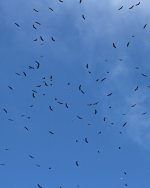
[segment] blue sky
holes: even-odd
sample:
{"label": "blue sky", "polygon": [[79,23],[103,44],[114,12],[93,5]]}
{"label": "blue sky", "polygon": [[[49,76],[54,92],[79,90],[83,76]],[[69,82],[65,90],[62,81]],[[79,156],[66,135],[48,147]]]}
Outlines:
{"label": "blue sky", "polygon": [[[0,102],[0,164],[6,164],[0,166],[0,187],[7,188],[29,188],[38,187],[38,184],[45,188],[51,187],[56,188],[73,188],[77,187],[88,188],[110,187],[115,188],[127,187],[149,188],[150,182],[149,178],[150,168],[150,126],[149,95],[150,91],[149,72],[150,68],[149,61],[149,48],[150,44],[149,33],[150,29],[149,24],[149,0],[144,0],[137,6],[138,1],[103,0],[99,1],[94,0],[90,1],[83,0],[81,4],[76,0],[66,0],[62,3],[56,0],[44,1],[7,0],[0,3],[0,31],[1,41],[0,45],[1,59],[0,63],[1,67],[0,82],[1,89]],[[97,105],[88,106],[88,104],[100,101]],[[35,60],[41,64],[37,70]],[[82,94],[79,90],[79,85],[86,94]],[[37,91],[34,99],[32,96],[33,90]],[[31,25],[36,25],[36,31]],[[117,48],[112,48],[114,42]],[[29,70],[29,65],[35,68]],[[134,5],[133,10],[128,8]],[[78,120],[77,115],[83,118]],[[86,137],[89,143],[84,142]],[[127,121],[126,127],[122,125]],[[123,9],[118,10],[123,4]],[[15,26],[15,21],[20,27]],[[76,161],[80,164],[77,168]],[[85,21],[81,16],[85,15]],[[41,25],[34,23],[39,21]],[[106,96],[111,92],[112,96]],[[38,9],[36,13],[33,8]],[[40,36],[44,39],[42,43]],[[49,131],[55,133],[50,135]],[[29,155],[35,157],[30,159]],[[54,11],[49,10],[50,6]],[[146,29],[142,28],[147,24]],[[65,107],[66,102],[69,108]],[[53,111],[49,110],[50,105]],[[55,38],[55,42],[50,39]],[[102,78],[107,78],[102,82]],[[44,80],[48,85],[44,85]],[[13,90],[7,87],[11,86]],[[25,72],[27,76],[22,73]]]}

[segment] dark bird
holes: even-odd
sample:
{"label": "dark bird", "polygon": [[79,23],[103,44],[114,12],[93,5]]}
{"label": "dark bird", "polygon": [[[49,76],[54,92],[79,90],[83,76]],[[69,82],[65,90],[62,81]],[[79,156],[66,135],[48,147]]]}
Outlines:
{"label": "dark bird", "polygon": [[40,188],[43,188],[40,184],[36,185]]}
{"label": "dark bird", "polygon": [[34,67],[30,66],[27,67],[30,69],[34,69]]}
{"label": "dark bird", "polygon": [[138,2],[135,6],[141,5],[140,4],[140,2]]}
{"label": "dark bird", "polygon": [[104,123],[106,121],[106,117],[104,117],[103,121],[104,119]]}
{"label": "dark bird", "polygon": [[78,116],[76,117],[79,119],[84,119],[82,117]]}
{"label": "dark bird", "polygon": [[65,104],[66,108],[69,108],[67,103]]}
{"label": "dark bird", "polygon": [[131,107],[135,107],[136,105],[137,104],[133,104],[132,106],[131,104]]}
{"label": "dark bird", "polygon": [[42,86],[40,85],[35,86],[38,87],[38,88]]}
{"label": "dark bird", "polygon": [[95,108],[94,114],[96,115],[97,114],[97,110]]}
{"label": "dark bird", "polygon": [[11,90],[12,90],[14,89],[10,86],[7,87]]}
{"label": "dark bird", "polygon": [[82,0],[80,0],[79,3],[82,3]]}
{"label": "dark bird", "polygon": [[52,112],[53,110],[51,106],[50,105],[49,108]]}
{"label": "dark bird", "polygon": [[79,164],[77,160],[76,162],[76,166],[79,166]]}
{"label": "dark bird", "polygon": [[32,96],[34,99],[35,97],[35,93],[33,91]]}
{"label": "dark bird", "polygon": [[6,109],[4,107],[3,109],[6,114],[8,113]]}
{"label": "dark bird", "polygon": [[87,63],[86,66],[87,70],[89,67],[89,65]]}
{"label": "dark bird", "polygon": [[20,76],[19,72],[18,74],[17,72],[16,75]]}
{"label": "dark bird", "polygon": [[87,137],[86,139],[85,137],[85,142],[88,143]]}
{"label": "dark bird", "polygon": [[34,8],[33,10],[36,12],[40,12]]}
{"label": "dark bird", "polygon": [[143,27],[144,30],[147,26],[147,25],[146,23]]}
{"label": "dark bird", "polygon": [[83,90],[80,88],[83,86],[79,85],[79,92],[80,90],[82,94],[85,94]]}
{"label": "dark bird", "polygon": [[9,118],[8,120],[12,122],[13,121],[15,121],[13,119]]}
{"label": "dark bird", "polygon": [[120,150],[121,148],[119,145],[118,149]]}
{"label": "dark bird", "polygon": [[148,112],[144,112],[144,113],[141,114],[143,115],[148,114],[146,113]]}
{"label": "dark bird", "polygon": [[37,29],[34,24],[32,25],[34,29]]}
{"label": "dark bird", "polygon": [[54,43],[55,41],[55,40],[52,36],[51,39]]}
{"label": "dark bird", "polygon": [[133,90],[136,91],[137,91],[139,87],[138,86]]}
{"label": "dark bird", "polygon": [[127,47],[129,47],[130,43],[129,41],[127,44]]}
{"label": "dark bird", "polygon": [[114,44],[113,42],[113,47],[116,48],[115,42]]}
{"label": "dark bird", "polygon": [[54,133],[51,131],[48,132],[53,135]]}
{"label": "dark bird", "polygon": [[105,78],[104,78],[100,80],[102,81],[100,82],[102,82],[107,79]]}
{"label": "dark bird", "polygon": [[32,90],[32,92],[37,93],[37,91],[36,90]]}
{"label": "dark bird", "polygon": [[85,16],[83,15],[82,16],[82,17],[85,21]]}
{"label": "dark bird", "polygon": [[45,86],[48,86],[47,82],[45,80],[44,82]]}
{"label": "dark bird", "polygon": [[41,37],[43,36],[40,36],[40,40],[43,41],[45,40]]}
{"label": "dark bird", "polygon": [[38,164],[35,165],[38,167],[40,167],[40,165]]}
{"label": "dark bird", "polygon": [[36,42],[37,41],[38,41],[37,37],[36,39],[32,40]]}
{"label": "dark bird", "polygon": [[59,104],[63,104],[63,102],[58,101],[57,103]]}
{"label": "dark bird", "polygon": [[20,27],[20,25],[19,24],[15,22],[14,24],[18,27]]}
{"label": "dark bird", "polygon": [[26,77],[27,76],[25,72],[23,72],[24,76]]}
{"label": "dark bird", "polygon": [[134,5],[133,4],[130,8],[129,6],[129,9],[133,9]]}
{"label": "dark bird", "polygon": [[145,77],[149,77],[148,76],[142,73],[141,75]]}
{"label": "dark bird", "polygon": [[123,8],[123,6],[121,6],[118,10],[124,9]]}
{"label": "dark bird", "polygon": [[36,21],[35,22],[36,24],[40,25],[42,24]]}
{"label": "dark bird", "polygon": [[107,93],[107,96],[111,96],[112,94],[113,93],[109,93],[108,95]]}
{"label": "dark bird", "polygon": [[62,3],[64,2],[61,0],[58,1]]}
{"label": "dark bird", "polygon": [[37,64],[37,69],[39,69],[40,65],[41,64],[37,61],[34,62]]}
{"label": "dark bird", "polygon": [[94,103],[92,104],[95,105],[96,105],[100,102],[98,101]]}
{"label": "dark bird", "polygon": [[123,127],[125,127],[127,123],[126,121],[122,126]]}
{"label": "dark bird", "polygon": [[127,175],[127,172],[124,171],[124,175]]}
{"label": "dark bird", "polygon": [[30,155],[28,156],[32,159],[34,159],[34,156]]}
{"label": "dark bird", "polygon": [[24,127],[28,132],[29,130],[25,125]]}
{"label": "dark bird", "polygon": [[49,7],[49,10],[54,11],[53,9]]}

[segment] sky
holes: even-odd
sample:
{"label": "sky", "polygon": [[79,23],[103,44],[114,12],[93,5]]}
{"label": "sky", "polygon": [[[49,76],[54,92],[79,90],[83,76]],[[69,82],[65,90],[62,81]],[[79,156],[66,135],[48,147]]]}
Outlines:
{"label": "sky", "polygon": [[[83,0],[81,4],[78,0],[48,0],[13,0],[0,1],[0,54],[1,58],[0,65],[0,140],[0,187],[7,188],[46,188],[50,187],[57,188],[97,188],[102,187],[121,188],[125,187],[140,188],[149,188],[150,184],[149,176],[150,172],[150,96],[149,52],[150,42],[149,35],[150,29],[149,20],[150,16],[149,9],[150,4],[149,0],[140,1],[139,5],[137,0],[109,0],[93,1]],[[114,42],[116,48],[112,47]],[[121,10],[117,9],[123,6]]]}

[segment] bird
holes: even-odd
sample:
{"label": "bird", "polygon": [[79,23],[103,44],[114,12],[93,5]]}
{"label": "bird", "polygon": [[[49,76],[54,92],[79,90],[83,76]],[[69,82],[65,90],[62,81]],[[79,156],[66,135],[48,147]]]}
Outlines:
{"label": "bird", "polygon": [[133,9],[134,5],[133,4],[130,8],[129,6],[129,9]]}
{"label": "bird", "polygon": [[10,86],[7,87],[11,90],[12,90],[14,89]]}
{"label": "bird", "polygon": [[108,95],[107,93],[107,96],[111,96],[112,94],[113,93],[109,93]]}
{"label": "bird", "polygon": [[26,77],[27,76],[25,72],[23,72],[24,76]]}
{"label": "bird", "polygon": [[4,107],[3,109],[6,114],[8,113],[6,109]]}
{"label": "bird", "polygon": [[36,24],[40,25],[42,24],[36,21],[35,22]]}
{"label": "bird", "polygon": [[49,10],[54,11],[50,6],[49,9]]}
{"label": "bird", "polygon": [[19,76],[21,75],[18,73],[14,73]]}
{"label": "bird", "polygon": [[51,106],[50,105],[49,108],[52,112],[53,110]]}
{"label": "bird", "polygon": [[62,3],[64,2],[61,0],[58,1]]}
{"label": "bird", "polygon": [[40,40],[43,41],[45,40],[41,37],[43,36],[40,36]]}
{"label": "bird", "polygon": [[82,0],[80,0],[79,3],[82,3]]}
{"label": "bird", "polygon": [[100,80],[102,81],[100,82],[102,82],[107,79],[105,78],[104,78]]}
{"label": "bird", "polygon": [[0,166],[5,166],[5,164],[4,163],[0,163]]}
{"label": "bird", "polygon": [[15,22],[14,24],[18,27],[20,27],[20,25],[19,24]]}
{"label": "bird", "polygon": [[141,5],[140,4],[140,2],[138,2],[135,6]]}
{"label": "bird", "polygon": [[39,69],[40,65],[41,64],[37,61],[34,62],[37,64],[37,69]]}
{"label": "bird", "polygon": [[78,116],[76,117],[79,119],[84,119],[82,117]]}
{"label": "bird", "polygon": [[40,188],[43,188],[40,184],[36,185]]}
{"label": "bird", "polygon": [[51,131],[48,132],[53,135],[54,133]]}
{"label": "bird", "polygon": [[32,159],[34,159],[34,156],[30,155],[28,156]]}
{"label": "bird", "polygon": [[79,166],[79,162],[77,160],[76,162],[76,166]]}
{"label": "bird", "polygon": [[116,48],[115,42],[114,44],[113,42],[113,47]]}
{"label": "bird", "polygon": [[85,21],[85,16],[83,15],[82,16],[82,17]]}
{"label": "bird", "polygon": [[51,39],[54,43],[55,41],[55,40],[52,36]]}
{"label": "bird", "polygon": [[146,23],[143,27],[144,30],[147,26],[147,25]]}
{"label": "bird", "polygon": [[28,132],[29,130],[25,125],[24,127]]}
{"label": "bird", "polygon": [[124,9],[123,8],[123,6],[121,6],[118,10]]}
{"label": "bird", "polygon": [[36,39],[32,40],[36,42],[37,41],[38,41],[37,37]]}
{"label": "bird", "polygon": [[94,114],[96,115],[97,114],[97,110],[95,108]]}
{"label": "bird", "polygon": [[86,139],[85,137],[85,142],[88,143],[87,137]]}
{"label": "bird", "polygon": [[130,42],[128,42],[127,45],[128,48],[130,43]]}
{"label": "bird", "polygon": [[34,69],[34,67],[32,66],[28,66],[29,69]]}
{"label": "bird", "polygon": [[125,127],[127,123],[126,121],[122,126],[123,127]]}
{"label": "bird", "polygon": [[35,12],[39,12],[37,9],[33,8],[33,9]]}
{"label": "bird", "polygon": [[32,25],[34,29],[37,29],[34,24]]}
{"label": "bird", "polygon": [[147,75],[142,73],[141,75],[145,77],[149,77]]}
{"label": "bird", "polygon": [[136,91],[137,91],[139,87],[138,86],[133,90]]}
{"label": "bird", "polygon": [[35,95],[33,91],[32,96],[34,99],[35,97]]}
{"label": "bird", "polygon": [[65,104],[66,108],[69,108],[67,103]]}
{"label": "bird", "polygon": [[131,104],[131,107],[135,107],[136,105],[137,104],[133,104],[132,106]]}

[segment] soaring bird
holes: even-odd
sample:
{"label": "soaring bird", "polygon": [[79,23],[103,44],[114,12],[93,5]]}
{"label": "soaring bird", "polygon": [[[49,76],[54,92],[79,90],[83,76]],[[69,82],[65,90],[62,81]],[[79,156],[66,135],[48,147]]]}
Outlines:
{"label": "soaring bird", "polygon": [[61,0],[58,1],[62,3],[64,2]]}
{"label": "soaring bird", "polygon": [[114,44],[113,42],[113,47],[116,48],[115,42]]}
{"label": "soaring bird", "polygon": [[125,127],[127,123],[126,121],[122,126],[123,127]]}
{"label": "soaring bird", "polygon": [[7,87],[11,90],[12,90],[14,89],[10,86]]}
{"label": "soaring bird", "polygon": [[28,132],[29,130],[25,125],[24,127]]}
{"label": "soaring bird", "polygon": [[37,69],[39,69],[40,65],[41,64],[37,61],[34,62],[37,64]]}
{"label": "soaring bird", "polygon": [[54,133],[51,131],[48,132],[53,135]]}
{"label": "soaring bird", "polygon": [[76,166],[79,166],[79,162],[77,160],[76,162]]}
{"label": "soaring bird", "polygon": [[140,4],[140,2],[138,2],[135,6],[141,5]]}
{"label": "soaring bird", "polygon": [[107,93],[107,96],[111,96],[112,94],[113,93],[109,93],[108,95]]}
{"label": "soaring bird", "polygon": [[40,36],[40,40],[43,41],[45,40],[41,37],[43,36]]}
{"label": "soaring bird", "polygon": [[35,12],[39,12],[37,9],[33,8],[33,9]]}
{"label": "soaring bird", "polygon": [[4,107],[3,109],[6,114],[8,113],[8,112]]}
{"label": "soaring bird", "polygon": [[50,6],[49,9],[49,10],[54,11]]}
{"label": "soaring bird", "polygon": [[141,75],[145,77],[149,77],[147,75],[142,73]]}
{"label": "soaring bird", "polygon": [[30,155],[28,156],[32,159],[34,159],[34,156]]}
{"label": "soaring bird", "polygon": [[67,103],[65,104],[66,108],[69,108]]}
{"label": "soaring bird", "polygon": [[131,107],[135,107],[136,105],[137,104],[133,104],[132,106],[131,104]]}
{"label": "soaring bird", "polygon": [[79,119],[84,119],[82,117],[78,116],[76,117]]}
{"label": "soaring bird", "polygon": [[133,4],[130,8],[129,6],[129,9],[133,9],[134,5]]}
{"label": "soaring bird", "polygon": [[85,142],[88,143],[87,137],[86,139],[85,137]]}
{"label": "soaring bird", "polygon": [[53,110],[51,106],[50,105],[49,108],[52,112]]}
{"label": "soaring bird", "polygon": [[51,39],[54,43],[55,41],[55,40],[52,36]]}
{"label": "soaring bird", "polygon": [[24,76],[26,77],[27,76],[25,72],[23,72]]}
{"label": "soaring bird", "polygon": [[85,21],[85,16],[83,15],[82,16],[82,17]]}
{"label": "soaring bird", "polygon": [[15,22],[14,24],[18,27],[20,27],[20,25],[19,24]]}
{"label": "soaring bird", "polygon": [[36,185],[40,188],[43,188],[40,184]]}
{"label": "soaring bird", "polygon": [[127,45],[128,48],[130,43],[130,42],[128,42]]}
{"label": "soaring bird", "polygon": [[139,87],[138,86],[133,90],[136,91],[137,91]]}
{"label": "soaring bird", "polygon": [[36,21],[35,22],[36,24],[40,25],[42,24]]}
{"label": "soaring bird", "polygon": [[37,37],[36,39],[32,40],[36,42],[37,41],[38,41]]}
{"label": "soaring bird", "polygon": [[37,29],[34,24],[32,25],[34,29]]}
{"label": "soaring bird", "polygon": [[123,6],[121,6],[118,10],[124,9],[123,8]]}
{"label": "soaring bird", "polygon": [[147,26],[147,25],[146,23],[143,27],[144,30]]}

